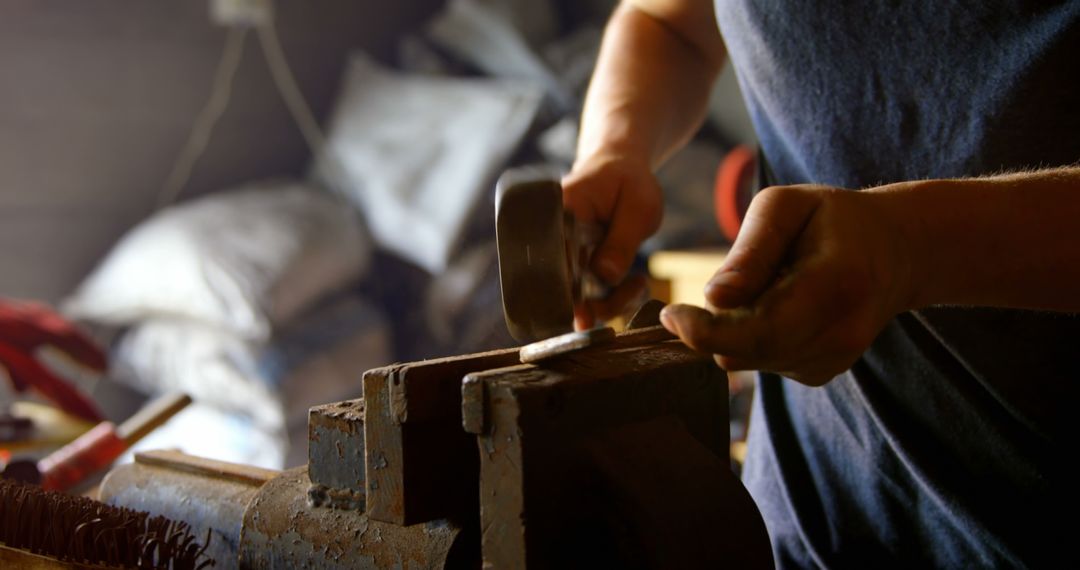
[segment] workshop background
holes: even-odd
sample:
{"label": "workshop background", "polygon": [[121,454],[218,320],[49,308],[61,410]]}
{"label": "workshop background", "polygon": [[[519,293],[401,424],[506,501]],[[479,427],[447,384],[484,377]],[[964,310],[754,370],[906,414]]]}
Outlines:
{"label": "workshop background", "polygon": [[[363,371],[389,363],[512,346],[502,320],[494,242],[493,181],[508,166],[544,163],[567,169],[573,158],[578,114],[611,1],[536,0],[276,1],[267,15],[262,2],[0,0],[0,297],[44,300],[85,325],[109,348],[110,370],[103,378],[67,370],[117,420],[153,395],[181,389],[196,401],[138,448],[177,447],[190,454],[274,468],[304,463],[308,406],[358,396]],[[730,71],[718,82],[710,120],[694,142],[658,173],[666,194],[665,225],[642,253],[725,245],[713,205],[718,166],[737,144],[752,148],[755,140]],[[15,398],[0,386],[0,406]],[[249,27],[269,16],[273,25]]]}

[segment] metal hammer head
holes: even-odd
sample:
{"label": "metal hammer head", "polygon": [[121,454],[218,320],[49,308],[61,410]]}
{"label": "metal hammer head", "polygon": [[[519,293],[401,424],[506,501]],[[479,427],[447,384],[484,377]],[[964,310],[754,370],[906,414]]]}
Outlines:
{"label": "metal hammer head", "polygon": [[496,227],[499,268],[504,315],[510,334],[519,342],[529,342],[573,331],[574,273],[568,245],[570,222],[563,208],[561,184],[552,172],[541,169],[513,169],[503,174],[496,185]]}

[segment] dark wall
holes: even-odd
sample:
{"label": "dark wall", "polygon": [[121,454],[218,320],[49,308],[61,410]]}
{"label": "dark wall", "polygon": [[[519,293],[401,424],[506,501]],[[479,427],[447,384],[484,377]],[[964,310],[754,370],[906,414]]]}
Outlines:
{"label": "dark wall", "polygon": [[[68,293],[123,232],[151,211],[156,195],[207,98],[226,32],[209,22],[207,0],[0,0],[0,295],[54,301]],[[303,92],[321,120],[328,114],[348,50],[360,47],[386,57],[401,31],[413,29],[437,8],[439,0],[409,0],[405,2],[277,0],[278,33]],[[196,166],[184,196],[191,196],[265,176],[301,174],[309,158],[306,148],[274,87],[253,33],[248,36],[231,103],[202,159]]]}

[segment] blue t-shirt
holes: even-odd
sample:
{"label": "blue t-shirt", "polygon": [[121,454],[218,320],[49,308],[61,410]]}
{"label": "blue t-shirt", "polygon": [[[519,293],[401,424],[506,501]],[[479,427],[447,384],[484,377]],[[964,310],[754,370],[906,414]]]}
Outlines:
{"label": "blue t-shirt", "polygon": [[[1080,567],[1080,549],[1076,543],[1080,473],[1075,467],[1080,397],[1080,317],[1004,309],[932,308],[895,317],[851,369],[819,389],[767,374],[762,375],[751,419],[750,445],[744,478],[766,521],[778,565],[785,567]],[[1080,162],[1080,2],[999,1],[992,2],[716,0],[717,19],[776,184],[814,182],[855,189],[902,180],[970,176]]]}

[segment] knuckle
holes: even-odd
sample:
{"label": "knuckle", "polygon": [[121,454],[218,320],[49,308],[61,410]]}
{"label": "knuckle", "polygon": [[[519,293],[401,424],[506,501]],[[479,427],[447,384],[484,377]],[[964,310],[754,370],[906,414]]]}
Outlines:
{"label": "knuckle", "polygon": [[755,202],[769,203],[773,201],[780,200],[782,201],[785,197],[790,196],[792,188],[791,186],[769,186],[759,191],[752,201]]}
{"label": "knuckle", "polygon": [[791,200],[803,197],[808,193],[819,193],[823,195],[828,194],[820,192],[824,187],[813,185],[783,185],[767,187],[758,192],[752,201],[752,205],[757,202],[759,208],[770,208],[775,207]]}

